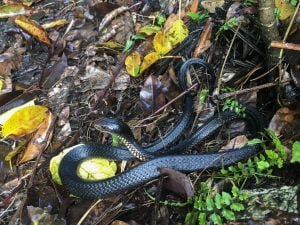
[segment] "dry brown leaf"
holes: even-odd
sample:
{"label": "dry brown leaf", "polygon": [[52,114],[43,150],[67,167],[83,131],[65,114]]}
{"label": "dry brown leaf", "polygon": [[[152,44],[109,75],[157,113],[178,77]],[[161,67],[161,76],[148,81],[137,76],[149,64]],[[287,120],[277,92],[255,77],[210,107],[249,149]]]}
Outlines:
{"label": "dry brown leaf", "polygon": [[39,128],[28,144],[27,147],[24,152],[21,159],[17,164],[21,164],[34,159],[40,154],[40,152],[44,150],[47,146],[49,136],[51,136],[52,131],[51,126],[53,122],[53,116],[51,112],[49,112],[47,117],[41,124]]}
{"label": "dry brown leaf", "polygon": [[34,21],[29,19],[22,15],[20,15],[16,17],[15,22],[16,24],[39,41],[47,45],[47,46],[51,46],[52,44],[52,43],[47,32],[37,23]]}
{"label": "dry brown leaf", "polygon": [[197,45],[193,54],[193,57],[198,57],[206,51],[211,45],[211,41],[212,29],[214,24],[209,20],[207,20],[204,28],[198,41]]}
{"label": "dry brown leaf", "polygon": [[194,13],[198,12],[199,0],[193,0],[193,1],[190,8],[190,12],[194,12]]}
{"label": "dry brown leaf", "polygon": [[221,7],[224,5],[225,1],[223,0],[204,0],[200,2],[202,3],[201,4],[203,8],[207,10],[211,13],[215,13],[216,9],[216,8]]}
{"label": "dry brown leaf", "polygon": [[170,190],[179,195],[185,198],[189,198],[194,196],[194,189],[190,180],[187,175],[178,171],[168,168],[162,168],[158,170],[160,171],[159,172],[164,175],[167,175],[168,177],[164,182],[164,186],[169,190]]}

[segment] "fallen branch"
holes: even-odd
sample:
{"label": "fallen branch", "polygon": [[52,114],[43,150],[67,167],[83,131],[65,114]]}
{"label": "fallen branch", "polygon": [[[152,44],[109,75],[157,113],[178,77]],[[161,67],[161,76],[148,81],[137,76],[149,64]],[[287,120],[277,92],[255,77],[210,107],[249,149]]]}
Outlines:
{"label": "fallen branch", "polygon": [[287,49],[291,50],[300,51],[300,44],[290,43],[283,42],[277,41],[272,41],[271,43],[271,47],[282,49]]}

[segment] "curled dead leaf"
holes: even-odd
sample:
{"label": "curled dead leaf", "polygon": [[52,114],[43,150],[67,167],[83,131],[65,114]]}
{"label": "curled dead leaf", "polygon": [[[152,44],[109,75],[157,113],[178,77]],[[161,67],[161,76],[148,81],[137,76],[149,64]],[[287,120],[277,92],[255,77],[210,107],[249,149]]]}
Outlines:
{"label": "curled dead leaf", "polygon": [[36,22],[32,20],[31,20],[26,17],[22,15],[18,15],[20,16],[17,16],[14,22],[20,27],[35,38],[39,41],[47,45],[47,46],[51,46],[52,44],[52,43],[47,32]]}
{"label": "curled dead leaf", "polygon": [[21,164],[34,159],[47,147],[47,143],[49,143],[48,139],[52,132],[51,126],[53,123],[53,116],[51,112],[49,112],[47,117],[41,124],[37,131],[32,138],[23,153],[22,157],[18,163],[19,164]]}

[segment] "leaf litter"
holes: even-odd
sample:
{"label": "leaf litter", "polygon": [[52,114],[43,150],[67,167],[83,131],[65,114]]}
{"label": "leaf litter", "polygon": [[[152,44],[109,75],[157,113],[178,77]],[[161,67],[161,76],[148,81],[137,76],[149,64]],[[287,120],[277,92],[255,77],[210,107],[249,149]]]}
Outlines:
{"label": "leaf litter", "polygon": [[[206,91],[189,90],[194,97],[196,116],[190,129],[185,135],[191,133],[216,110],[216,105],[228,104],[227,108],[234,105],[236,100],[258,106],[269,122],[269,126],[282,140],[294,163],[288,164],[277,175],[283,179],[277,186],[294,184],[299,177],[299,115],[299,59],[291,54],[275,65],[268,65],[267,44],[262,36],[262,29],[253,22],[253,18],[258,19],[259,4],[248,1],[235,2],[225,1],[184,1],[145,1],[135,4],[131,0],[107,2],[94,0],[86,2],[58,1],[54,4],[43,1],[23,1],[17,4],[7,1],[0,7],[1,26],[0,31],[0,93],[14,97],[16,92],[34,93],[34,98],[23,100],[15,99],[1,103],[0,110],[3,119],[1,147],[1,201],[5,202],[0,208],[1,220],[6,224],[16,224],[20,217],[20,224],[33,223],[57,224],[57,222],[84,221],[94,224],[159,224],[163,220],[173,224],[184,224],[184,219],[188,206],[182,210],[167,203],[163,205],[158,202],[176,198],[181,203],[198,194],[199,183],[211,175],[206,171],[187,175],[162,167],[161,172],[169,177],[162,184],[163,192],[159,193],[157,181],[142,187],[97,203],[75,199],[62,187],[54,184],[49,175],[48,165],[51,158],[67,148],[79,143],[111,143],[112,139],[95,129],[93,122],[100,115],[117,117],[129,123],[138,141],[142,145],[161,139],[166,132],[173,127],[180,117],[183,106],[176,76],[183,61],[193,56],[201,57],[212,65],[221,83],[221,94],[214,97],[211,103]],[[229,149],[248,142],[244,136],[233,137],[245,132],[243,123],[233,123],[206,142],[189,151],[194,154],[211,150]],[[295,10],[294,3],[274,0],[279,13],[276,21],[281,30],[286,30]],[[189,85],[199,82],[198,87],[207,88],[207,82],[201,78],[206,72],[194,66],[189,72]],[[296,44],[300,33],[295,21],[289,40]],[[152,200],[144,194],[143,187],[147,191],[155,186],[154,193],[159,199]],[[17,112],[2,115],[14,107]],[[247,188],[256,186],[249,180]],[[11,165],[6,164],[5,157],[9,158]],[[119,164],[112,171],[119,172]],[[25,108],[15,108],[25,103]],[[22,203],[20,208],[14,199]],[[115,174],[108,168],[109,175]],[[288,212],[287,218],[294,219]],[[266,180],[269,185],[275,182]],[[162,212],[158,216],[157,208]],[[90,167],[97,168],[97,163]],[[73,213],[68,214],[66,209]]]}

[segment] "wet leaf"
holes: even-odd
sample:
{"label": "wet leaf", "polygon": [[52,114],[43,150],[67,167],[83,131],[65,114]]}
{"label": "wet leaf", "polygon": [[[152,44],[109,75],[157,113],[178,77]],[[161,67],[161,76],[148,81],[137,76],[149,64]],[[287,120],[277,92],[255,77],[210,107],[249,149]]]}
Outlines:
{"label": "wet leaf", "polygon": [[47,45],[47,46],[51,46],[52,44],[48,34],[39,24],[34,21],[29,19],[22,15],[18,16],[17,16],[15,20],[15,23],[24,30],[35,38],[39,41]]}
{"label": "wet leaf", "polygon": [[209,11],[209,13],[215,13],[216,9],[216,8],[221,7],[224,5],[225,1],[223,0],[203,0],[202,2],[201,0],[201,4],[203,8]]}
{"label": "wet leaf", "polygon": [[141,65],[140,72],[141,74],[153,64],[158,60],[160,59],[160,55],[156,52],[152,52],[148,54],[143,58],[143,61]]}
{"label": "wet leaf", "polygon": [[188,198],[193,197],[194,195],[194,190],[191,182],[187,175],[184,174],[175,170],[168,168],[163,168],[159,169],[160,173],[164,175],[166,175],[169,177],[164,182],[164,186],[168,189],[178,194],[183,197]]}
{"label": "wet leaf", "polygon": [[165,104],[165,97],[162,91],[163,85],[157,77],[150,75],[145,81],[144,85],[140,93],[140,100],[144,108],[148,113],[152,113],[161,107]]}
{"label": "wet leaf", "polygon": [[0,18],[7,18],[19,15],[23,15],[31,13],[30,12],[30,10],[23,5],[21,4],[11,4],[7,5],[4,5],[0,6]]}
{"label": "wet leaf", "polygon": [[17,164],[21,164],[34,159],[40,154],[40,152],[44,150],[47,146],[48,138],[50,134],[51,130],[50,129],[53,122],[53,116],[51,112],[49,112],[47,117],[41,124],[37,131],[32,138],[26,148],[23,154],[21,160]]}
{"label": "wet leaf", "polygon": [[296,162],[300,163],[300,141],[297,141],[293,143],[292,150],[292,157],[291,162]]}
{"label": "wet leaf", "polygon": [[[79,176],[84,179],[93,180],[99,180],[108,178],[114,176],[117,170],[117,166],[115,162],[102,158],[94,158],[86,160],[85,161],[81,163],[78,169],[78,176]],[[53,181],[59,184],[62,184],[58,171],[61,160],[64,156],[66,154],[70,151],[72,151],[73,147],[66,149],[58,155],[54,157],[51,159],[49,168],[52,176]]]}
{"label": "wet leaf", "polygon": [[152,25],[147,25],[142,27],[139,31],[141,33],[143,33],[149,36],[155,33],[156,33],[162,29],[158,26],[154,25],[150,24]]}
{"label": "wet leaf", "polygon": [[296,8],[287,1],[281,0],[275,0],[275,7],[278,8],[279,12],[279,18],[280,20],[284,20],[293,15],[295,9]]}
{"label": "wet leaf", "polygon": [[172,51],[172,44],[167,38],[164,32],[160,31],[159,33],[158,31],[154,37],[153,42],[153,46],[155,50],[158,54],[163,55],[167,54],[171,49]]}
{"label": "wet leaf", "polygon": [[36,130],[44,120],[47,117],[48,109],[47,107],[38,105],[33,105],[35,106],[28,106],[16,112],[3,124],[2,131],[2,135],[5,137],[12,135],[18,137],[25,136],[23,135],[29,134]]}
{"label": "wet leaf", "polygon": [[167,33],[167,38],[172,44],[174,46],[180,43],[188,36],[189,32],[187,28],[184,24],[184,22],[180,19],[179,19],[175,21],[170,29]]}
{"label": "wet leaf", "polygon": [[135,77],[139,76],[139,75],[141,60],[140,54],[136,51],[134,52],[126,58],[125,63],[127,72],[132,76]]}
{"label": "wet leaf", "polygon": [[47,23],[43,24],[42,27],[42,28],[46,30],[49,29],[56,27],[58,27],[59,25],[59,27],[64,25],[68,23],[69,22],[65,19],[60,19]]}
{"label": "wet leaf", "polygon": [[40,84],[41,82],[41,87],[45,89],[48,89],[55,85],[61,78],[61,76],[68,65],[67,62],[67,58],[64,53],[59,61],[52,66],[52,67],[48,69],[42,74]]}

